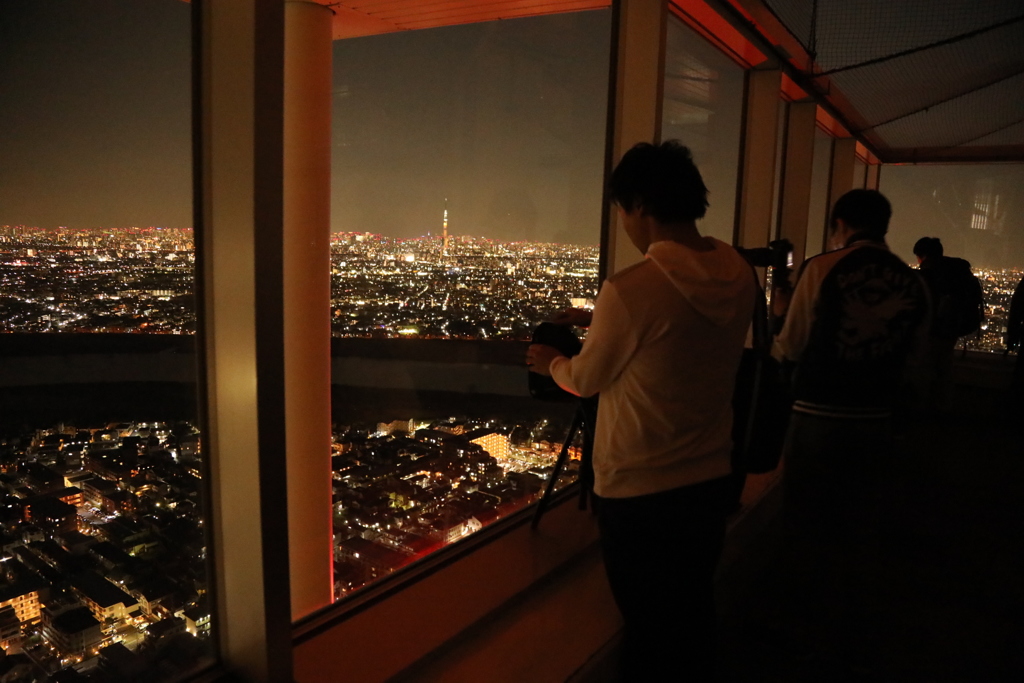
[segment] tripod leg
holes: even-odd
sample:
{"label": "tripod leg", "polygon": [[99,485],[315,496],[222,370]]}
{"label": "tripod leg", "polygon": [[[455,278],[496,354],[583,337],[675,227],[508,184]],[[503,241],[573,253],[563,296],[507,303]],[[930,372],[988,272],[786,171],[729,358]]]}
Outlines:
{"label": "tripod leg", "polygon": [[571,446],[582,424],[583,417],[581,411],[577,410],[565,439],[549,480],[546,485],[545,490],[537,506],[531,525],[533,529],[537,528],[541,518],[545,512],[555,487],[564,467]]}

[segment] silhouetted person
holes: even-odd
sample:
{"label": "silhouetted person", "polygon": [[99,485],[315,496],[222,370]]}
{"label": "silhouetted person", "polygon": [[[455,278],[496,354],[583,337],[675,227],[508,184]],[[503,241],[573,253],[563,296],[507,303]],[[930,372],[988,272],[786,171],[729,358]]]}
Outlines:
{"label": "silhouetted person", "polygon": [[981,286],[971,269],[971,264],[964,259],[945,256],[941,240],[933,237],[923,237],[916,242],[913,249],[918,261],[921,275],[928,287],[932,303],[927,362],[928,381],[926,387],[925,408],[931,412],[948,413],[953,409],[953,384],[952,371],[955,348],[959,338],[977,331],[983,318],[984,308]]}
{"label": "silhouetted person", "polygon": [[[639,144],[625,154],[613,173],[608,187],[630,241],[648,258],[607,278],[601,289],[581,353],[569,359],[550,346],[532,344],[526,359],[536,373],[550,374],[562,388],[584,397],[600,393],[593,459],[599,528],[608,581],[624,619],[623,676],[624,681],[713,681],[716,653],[713,577],[724,539],[726,514],[734,496],[730,462],[733,387],[753,309],[756,286],[750,267],[730,245],[699,234],[694,221],[704,216],[708,204],[706,188],[687,148],[672,140],[659,146]],[[565,322],[586,323],[585,315],[565,315]]]}
{"label": "silhouetted person", "polygon": [[1021,412],[1024,407],[1024,279],[1022,279],[1012,295],[1007,325],[1006,344],[1008,351],[1016,351],[1017,355],[1011,382],[1010,394],[1011,408],[1011,416],[1019,420]]}
{"label": "silhouetted person", "polygon": [[887,199],[875,190],[854,190],[843,195],[831,210],[831,250],[804,262],[774,352],[779,359],[795,364],[793,375],[794,405],[784,451],[784,513],[791,566],[790,599],[806,634],[828,634],[832,628],[858,629],[853,624],[866,621],[877,567],[878,484],[880,469],[891,455],[893,417],[908,361],[924,345],[928,299],[924,282],[903,260],[890,252],[885,240],[892,209]]}

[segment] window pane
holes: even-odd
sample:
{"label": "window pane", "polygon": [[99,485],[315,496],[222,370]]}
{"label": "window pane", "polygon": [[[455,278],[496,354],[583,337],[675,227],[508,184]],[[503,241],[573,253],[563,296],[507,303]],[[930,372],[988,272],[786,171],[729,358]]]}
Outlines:
{"label": "window pane", "polygon": [[967,348],[1002,353],[1010,297],[1024,274],[1024,166],[1017,164],[967,164],[961,165],[886,166],[882,169],[880,189],[894,205],[889,244],[898,255],[913,263],[913,245],[921,236],[937,237],[941,240],[945,255],[969,260],[983,287],[987,308],[987,317],[980,337],[973,335],[965,338]]}
{"label": "window pane", "polygon": [[85,674],[101,668],[117,681],[144,675],[155,681],[175,680],[211,661],[210,612],[203,517],[201,442],[196,428],[191,171],[190,5],[174,0],[10,0],[0,4],[0,136],[0,283],[0,437],[0,587],[0,642],[12,666],[24,665],[36,681],[70,666]]}
{"label": "window pane", "polygon": [[523,355],[534,325],[567,306],[589,306],[596,297],[611,13],[600,10],[336,41],[334,59],[332,305],[334,344],[336,594],[343,596],[534,501],[547,480],[574,411],[574,403],[549,403],[529,398]]}
{"label": "window pane", "polygon": [[829,208],[828,204],[829,182],[831,170],[832,154],[832,137],[820,129],[816,127],[814,141],[812,171],[805,258],[820,254],[824,244],[827,216]]}
{"label": "window pane", "polygon": [[677,139],[690,148],[708,189],[710,206],[706,216],[698,225],[701,232],[729,243],[733,242],[736,193],[739,162],[744,86],[744,70],[675,17],[670,15],[668,23],[661,139]]}

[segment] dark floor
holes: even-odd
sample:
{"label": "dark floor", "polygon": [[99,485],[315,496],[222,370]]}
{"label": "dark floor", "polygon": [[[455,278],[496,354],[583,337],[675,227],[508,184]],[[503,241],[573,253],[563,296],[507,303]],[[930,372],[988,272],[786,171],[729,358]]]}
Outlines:
{"label": "dark floor", "polygon": [[823,604],[818,615],[828,623],[810,623],[795,613],[783,587],[790,557],[782,550],[768,562],[745,597],[725,616],[721,632],[721,677],[726,683],[868,681],[911,683],[1024,681],[1024,413],[1010,421],[996,391],[959,388],[957,416],[907,426],[899,438],[896,459],[883,488],[883,553],[873,634]]}

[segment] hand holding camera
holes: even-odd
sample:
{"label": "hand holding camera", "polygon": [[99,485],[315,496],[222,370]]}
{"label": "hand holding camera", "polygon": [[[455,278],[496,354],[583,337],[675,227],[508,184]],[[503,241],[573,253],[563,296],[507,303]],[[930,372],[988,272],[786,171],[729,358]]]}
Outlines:
{"label": "hand holding camera", "polygon": [[526,363],[530,371],[548,377],[550,376],[550,364],[555,358],[565,356],[559,350],[551,346],[543,344],[531,344],[527,350],[526,359]]}

